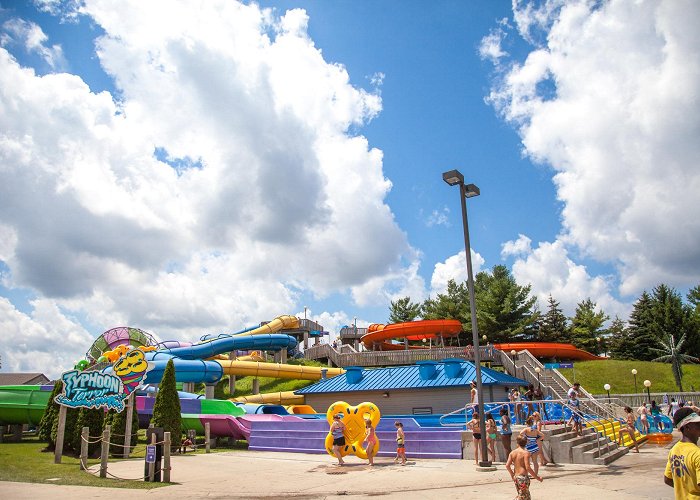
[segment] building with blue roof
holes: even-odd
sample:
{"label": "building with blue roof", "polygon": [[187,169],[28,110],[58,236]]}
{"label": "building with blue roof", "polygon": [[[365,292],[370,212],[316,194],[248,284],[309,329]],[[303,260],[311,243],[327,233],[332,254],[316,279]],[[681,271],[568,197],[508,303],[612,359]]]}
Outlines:
{"label": "building with blue roof", "polygon": [[[359,367],[346,367],[346,374],[323,380],[294,392],[305,396],[306,403],[321,412],[337,401],[345,401],[350,404],[355,405],[369,400],[379,406],[383,414],[442,414],[451,412],[469,403],[470,382],[477,377],[474,363],[460,359],[446,359],[440,362],[430,361],[421,361],[414,365],[370,369]],[[514,387],[527,385],[526,381],[482,366],[481,370],[484,402],[507,401],[508,391]]]}

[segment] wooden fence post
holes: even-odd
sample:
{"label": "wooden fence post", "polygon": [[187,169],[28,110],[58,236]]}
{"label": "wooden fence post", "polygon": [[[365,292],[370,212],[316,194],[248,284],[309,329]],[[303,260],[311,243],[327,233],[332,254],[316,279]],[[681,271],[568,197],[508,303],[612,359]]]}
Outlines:
{"label": "wooden fence post", "polygon": [[205,425],[205,451],[206,453],[210,453],[210,422],[206,422]]}
{"label": "wooden fence post", "polygon": [[170,456],[171,448],[171,432],[164,432],[164,447],[163,454],[164,458],[163,471],[163,481],[169,484],[170,480],[171,460],[171,454]]}
{"label": "wooden fence post", "polygon": [[137,394],[133,391],[127,399],[125,430],[124,443],[124,447],[123,458],[128,459],[130,454],[132,423],[133,413],[135,401],[134,397]]}
{"label": "wooden fence post", "polygon": [[101,451],[100,478],[106,478],[107,476],[108,458],[110,441],[111,427],[110,425],[107,425],[102,434]]}
{"label": "wooden fence post", "polygon": [[[155,467],[155,464],[156,463],[152,462],[148,464],[148,470],[149,480],[150,482],[154,482]],[[154,431],[151,435],[151,443],[149,443],[153,446],[157,446],[156,443],[156,434]],[[157,455],[157,450],[156,452],[156,457]]]}
{"label": "wooden fence post", "polygon": [[87,470],[88,447],[89,433],[89,427],[82,427],[81,436],[80,459],[80,470]]}
{"label": "wooden fence post", "polygon": [[58,418],[57,429],[57,434],[55,446],[54,464],[61,464],[63,446],[65,433],[65,427],[67,407],[63,405],[60,405]]}

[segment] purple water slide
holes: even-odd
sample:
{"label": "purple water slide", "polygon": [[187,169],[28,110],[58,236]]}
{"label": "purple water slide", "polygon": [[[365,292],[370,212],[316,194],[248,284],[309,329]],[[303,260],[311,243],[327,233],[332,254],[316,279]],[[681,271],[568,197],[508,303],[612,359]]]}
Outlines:
{"label": "purple water slide", "polygon": [[248,439],[250,435],[250,430],[241,424],[236,417],[229,415],[222,415],[213,414],[209,415],[198,415],[203,427],[206,423],[210,423],[210,432],[212,436],[232,437],[235,439]]}

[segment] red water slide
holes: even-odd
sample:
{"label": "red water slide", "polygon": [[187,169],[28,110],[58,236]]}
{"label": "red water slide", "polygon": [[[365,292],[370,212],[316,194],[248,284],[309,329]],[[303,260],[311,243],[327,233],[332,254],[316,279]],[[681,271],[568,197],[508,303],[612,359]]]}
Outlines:
{"label": "red water slide", "polygon": [[[462,328],[461,322],[457,320],[423,320],[418,321],[385,325],[383,324],[373,324],[368,327],[368,333],[362,336],[361,340],[368,349],[375,350],[398,350],[406,348],[403,345],[386,342],[393,339],[407,339],[411,341],[434,339],[450,337],[456,336],[461,332]],[[428,348],[423,346],[409,346],[409,348]]]}
{"label": "red water slide", "polygon": [[538,358],[551,358],[577,360],[602,360],[607,358],[597,356],[587,351],[578,348],[571,344],[563,343],[531,342],[523,342],[519,343],[508,343],[494,344],[495,348],[509,353],[513,350],[517,351],[528,350],[534,356]]}

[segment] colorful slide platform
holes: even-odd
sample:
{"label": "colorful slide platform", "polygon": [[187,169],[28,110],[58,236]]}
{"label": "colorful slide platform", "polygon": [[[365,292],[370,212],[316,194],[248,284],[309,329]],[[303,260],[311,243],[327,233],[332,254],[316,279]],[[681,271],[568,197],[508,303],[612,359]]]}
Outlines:
{"label": "colorful slide platform", "polygon": [[[425,340],[457,336],[462,330],[462,326],[460,320],[423,320],[411,322],[388,324],[373,324],[368,327],[368,333],[362,336],[360,340],[368,349],[375,350],[400,350],[406,347],[399,344],[394,344],[386,341],[397,339],[406,339],[410,341]],[[421,346],[411,346],[408,348],[417,348],[421,349],[427,347]]]}
{"label": "colorful slide platform", "polygon": [[578,348],[571,344],[563,343],[533,342],[523,342],[521,343],[508,343],[494,344],[495,348],[508,353],[513,350],[518,351],[527,350],[534,356],[538,358],[552,358],[587,361],[588,360],[603,360],[608,358],[597,356],[586,351]]}

